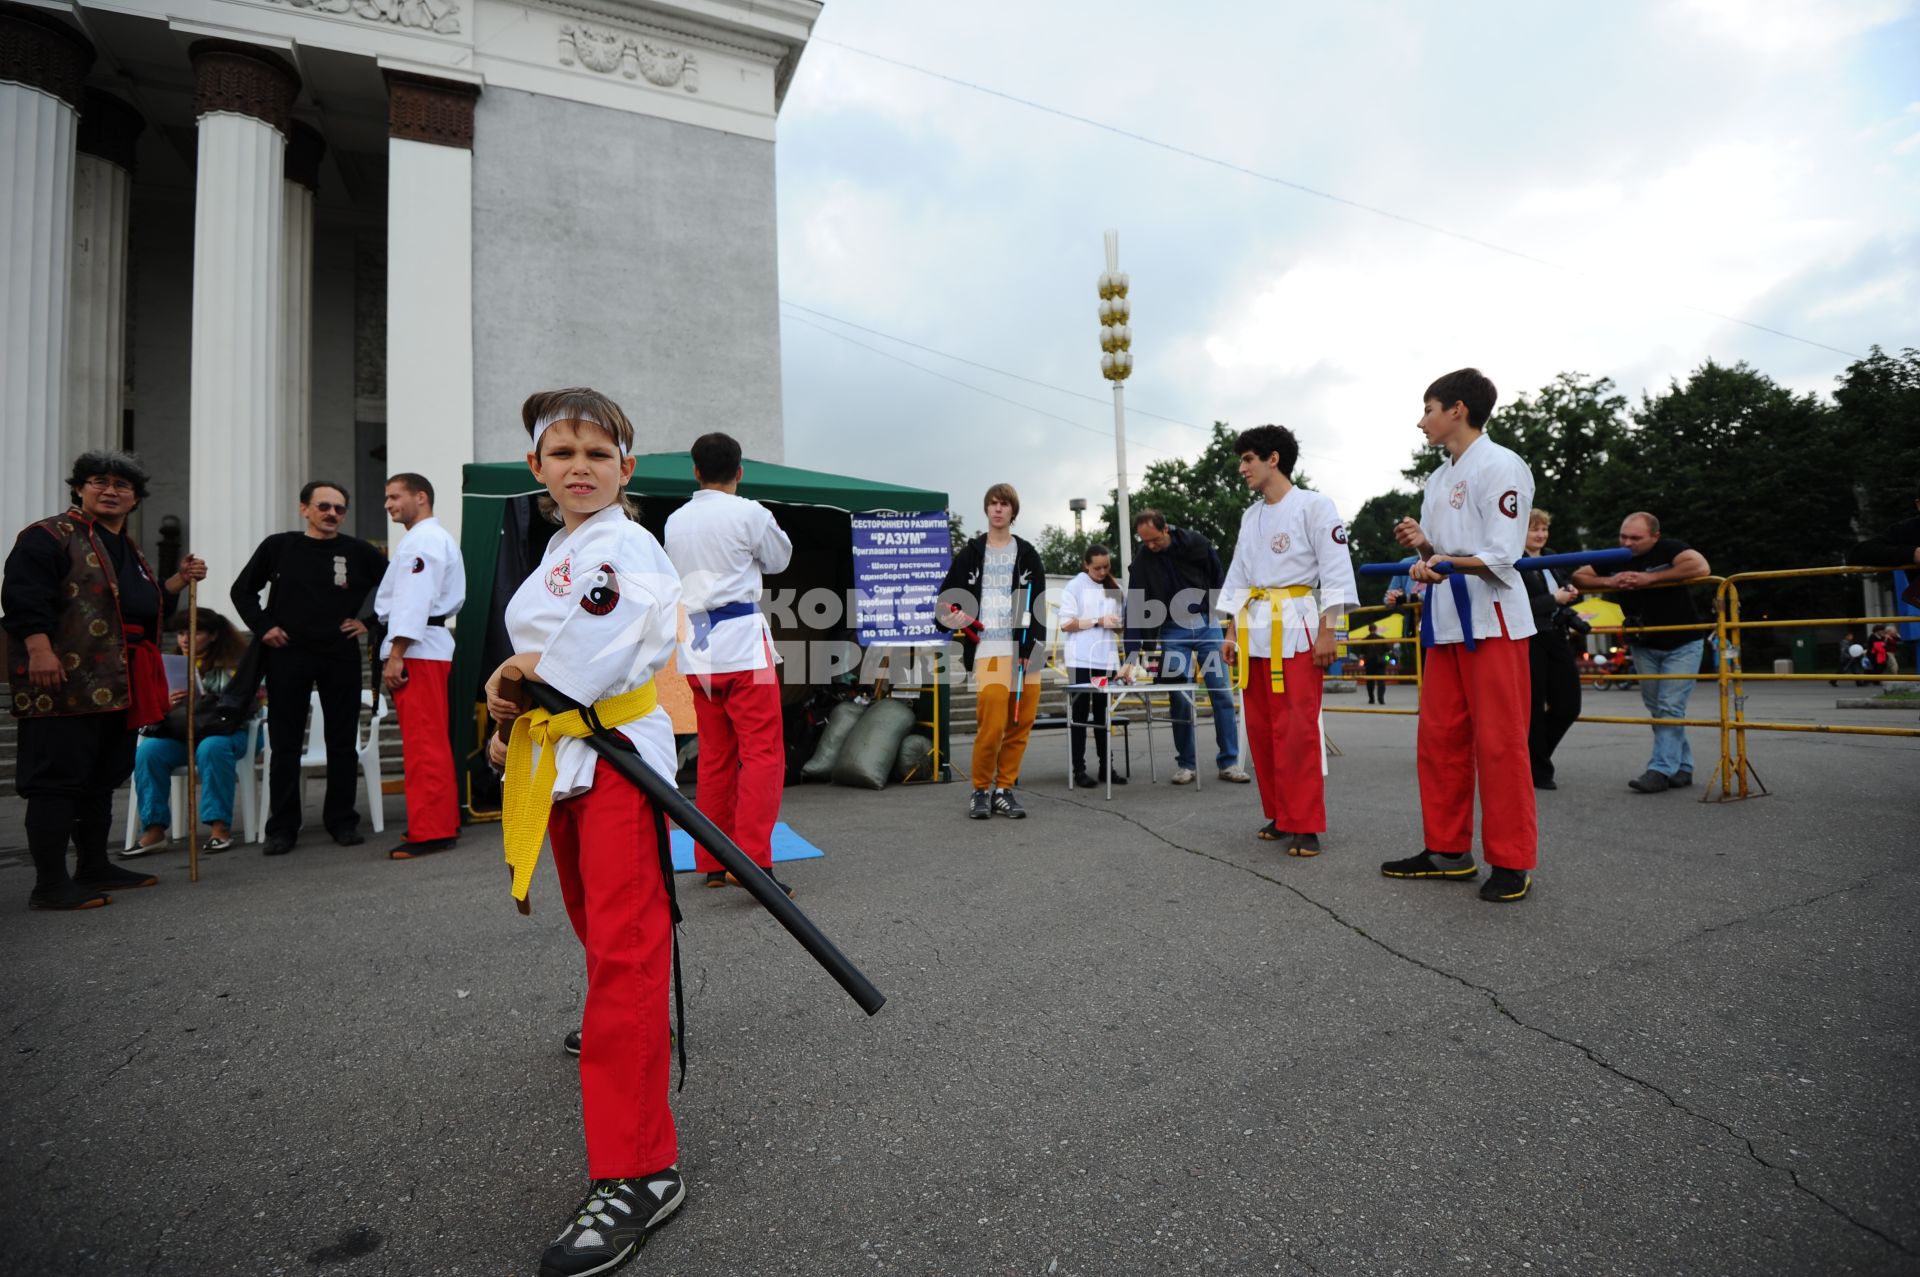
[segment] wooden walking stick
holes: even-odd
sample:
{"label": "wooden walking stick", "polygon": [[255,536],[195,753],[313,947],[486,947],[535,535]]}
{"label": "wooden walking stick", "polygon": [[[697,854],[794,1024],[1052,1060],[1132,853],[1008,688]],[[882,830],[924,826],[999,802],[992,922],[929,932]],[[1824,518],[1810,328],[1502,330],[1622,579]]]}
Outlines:
{"label": "wooden walking stick", "polygon": [[198,882],[199,872],[197,746],[195,736],[195,719],[198,679],[197,624],[197,580],[190,577],[187,584],[188,625],[186,703],[187,708],[186,751],[187,784],[185,822],[188,828],[190,881]]}

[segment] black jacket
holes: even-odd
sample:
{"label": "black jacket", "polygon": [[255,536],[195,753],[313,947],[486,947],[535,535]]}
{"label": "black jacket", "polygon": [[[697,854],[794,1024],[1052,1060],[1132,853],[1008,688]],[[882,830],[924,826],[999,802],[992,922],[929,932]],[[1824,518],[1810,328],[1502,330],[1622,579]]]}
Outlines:
{"label": "black jacket", "polygon": [[[1135,653],[1155,643],[1176,600],[1189,605],[1181,610],[1194,614],[1204,623],[1217,621],[1212,612],[1225,578],[1225,570],[1214,546],[1201,534],[1169,526],[1170,542],[1165,552],[1154,552],[1142,546],[1131,562],[1127,584],[1128,608],[1125,650]],[[1162,619],[1149,625],[1148,612]]]}
{"label": "black jacket", "polygon": [[[1545,570],[1533,569],[1520,572],[1528,597],[1537,632],[1536,640],[1540,642],[1555,642],[1556,647],[1570,650],[1573,635],[1558,632],[1553,621],[1559,607],[1548,584]],[[1570,583],[1566,578],[1555,576],[1559,586],[1564,587]],[[1555,553],[1549,548],[1542,548],[1541,557]]]}
{"label": "black jacket", "polygon": [[[1012,582],[1014,631],[1019,637],[1019,657],[1031,664],[1031,654],[1047,642],[1046,611],[1047,582],[1043,563],[1035,547],[1015,535],[1016,557]],[[953,604],[975,619],[980,615],[980,587],[987,536],[981,533],[960,549],[942,582],[936,606],[936,621],[946,629],[956,628],[949,618],[948,605]],[[978,644],[969,641],[961,644],[965,668],[972,669]],[[1020,604],[1031,586],[1031,615],[1022,618]]]}

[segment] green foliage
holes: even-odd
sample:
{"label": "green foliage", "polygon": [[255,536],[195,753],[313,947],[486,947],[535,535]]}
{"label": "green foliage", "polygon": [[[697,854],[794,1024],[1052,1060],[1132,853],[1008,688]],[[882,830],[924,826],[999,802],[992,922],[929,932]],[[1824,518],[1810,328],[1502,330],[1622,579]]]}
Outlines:
{"label": "green foliage", "polygon": [[1040,533],[1035,545],[1048,574],[1072,576],[1080,571],[1085,548],[1095,542],[1105,543],[1098,530],[1090,530],[1077,535],[1071,531],[1058,525],[1047,525]]}
{"label": "green foliage", "polygon": [[1875,535],[1893,524],[1914,515],[1915,484],[1920,481],[1920,350],[1907,348],[1897,357],[1887,355],[1876,345],[1869,356],[1846,369],[1835,392],[1837,442],[1848,462],[1846,468],[1854,477],[1858,499],[1858,529],[1863,537]]}
{"label": "green foliage", "polygon": [[[1130,490],[1130,512],[1136,516],[1144,508],[1158,509],[1171,525],[1201,534],[1216,547],[1223,559],[1230,556],[1245,508],[1255,499],[1238,472],[1239,458],[1233,447],[1237,432],[1225,422],[1214,422],[1208,444],[1194,460],[1173,459],[1149,463],[1139,484]],[[1115,544],[1116,505],[1111,493],[1100,514],[1097,536],[1110,546]],[[1311,477],[1297,472],[1292,481],[1302,487],[1312,488]]]}
{"label": "green foliage", "polygon": [[965,530],[962,515],[949,510],[947,515],[951,546],[951,552],[957,554],[970,538]]}
{"label": "green foliage", "polygon": [[1358,576],[1357,569],[1362,564],[1396,561],[1409,554],[1394,540],[1393,529],[1402,517],[1418,517],[1421,504],[1421,493],[1397,489],[1367,500],[1348,522],[1349,547],[1356,570],[1356,583],[1363,603],[1373,603],[1381,600],[1390,578]]}

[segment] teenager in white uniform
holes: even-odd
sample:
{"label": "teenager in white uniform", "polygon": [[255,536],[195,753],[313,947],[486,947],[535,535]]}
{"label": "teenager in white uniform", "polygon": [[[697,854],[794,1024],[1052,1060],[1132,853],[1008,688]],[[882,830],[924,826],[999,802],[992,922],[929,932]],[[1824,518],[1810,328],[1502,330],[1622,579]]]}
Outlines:
{"label": "teenager in white uniform", "polygon": [[668,1099],[670,1034],[668,1019],[674,920],[664,821],[645,796],[579,739],[591,731],[577,712],[552,719],[515,698],[513,675],[548,684],[586,707],[629,742],[648,766],[671,781],[676,757],[670,717],[657,703],[652,679],[673,655],[680,590],[672,564],[655,538],[627,514],[621,492],[634,467],[632,426],[617,404],[590,389],[536,393],[522,409],[533,443],[528,466],[545,486],[563,522],[538,565],[506,606],[506,625],[515,654],[488,679],[488,704],[495,721],[513,726],[510,749],[496,736],[489,757],[505,771],[504,838],[514,897],[523,911],[543,835],[551,839],[561,896],[586,958],[587,986],[579,1064],[590,1191],[541,1259],[541,1277],[572,1277],[609,1271],[629,1258],[685,1199]]}
{"label": "teenager in white uniform", "polygon": [[387,632],[382,644],[383,684],[395,707],[403,748],[407,827],[402,843],[388,852],[392,859],[407,859],[453,846],[459,831],[458,787],[449,731],[448,685],[454,653],[454,638],[446,624],[464,605],[465,569],[458,545],[433,513],[434,488],[424,476],[410,472],[394,475],[386,484],[385,505],[389,518],[403,526],[405,533],[389,554],[389,566],[376,593],[375,611]]}
{"label": "teenager in white uniform", "polygon": [[[1102,544],[1090,543],[1083,553],[1082,569],[1064,588],[1058,614],[1070,684],[1087,684],[1097,677],[1113,677],[1119,669],[1119,638],[1124,629],[1122,586],[1113,574],[1110,550]],[[1070,748],[1073,772],[1070,785],[1090,787],[1109,779],[1108,695],[1093,693],[1075,693],[1071,704]],[[1090,728],[1093,732],[1099,766],[1098,778],[1088,773],[1085,766],[1085,741]],[[1116,773],[1110,777],[1114,784],[1126,784],[1126,777]]]}
{"label": "teenager in white uniform", "polygon": [[1291,856],[1319,855],[1319,834],[1327,829],[1324,795],[1325,756],[1320,720],[1324,672],[1336,654],[1335,622],[1358,601],[1344,523],[1330,497],[1293,485],[1290,476],[1298,460],[1298,441],[1285,426],[1263,425],[1242,433],[1236,441],[1241,476],[1262,499],[1246,510],[1216,608],[1230,620],[1223,651],[1244,691],[1248,737],[1266,821],[1257,838],[1287,842]]}
{"label": "teenager in white uniform", "polygon": [[[690,449],[699,490],[666,520],[665,549],[680,574],[688,625],[679,648],[679,670],[688,680],[697,717],[699,744],[696,799],[699,808],[771,877],[771,835],[778,818],[786,767],[780,688],[770,628],[759,606],[765,574],[782,572],[791,561],[792,543],[765,505],[736,495],[743,476],[739,443],[717,431],[698,438]],[[704,847],[696,847],[695,865],[708,887],[723,887],[730,877]],[[774,879],[790,898],[793,889]]]}
{"label": "teenager in white uniform", "polygon": [[1481,845],[1492,871],[1478,893],[1484,901],[1513,902],[1526,897],[1537,856],[1537,827],[1528,743],[1531,683],[1529,642],[1536,629],[1524,584],[1513,564],[1522,558],[1535,484],[1525,461],[1482,433],[1498,396],[1493,382],[1471,367],[1441,377],[1426,390],[1420,427],[1429,443],[1446,448],[1447,459],[1427,480],[1420,520],[1403,519],[1394,531],[1400,544],[1419,554],[1408,575],[1428,585],[1422,619],[1422,643],[1426,651],[1418,730],[1417,758],[1425,847],[1418,855],[1382,864],[1388,877],[1472,881],[1478,872],[1471,854],[1476,778],[1481,810]]}

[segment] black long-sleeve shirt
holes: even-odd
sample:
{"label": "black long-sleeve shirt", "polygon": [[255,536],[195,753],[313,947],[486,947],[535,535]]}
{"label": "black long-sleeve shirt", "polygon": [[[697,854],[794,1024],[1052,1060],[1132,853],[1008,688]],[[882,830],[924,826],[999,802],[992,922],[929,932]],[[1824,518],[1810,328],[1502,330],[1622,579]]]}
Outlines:
{"label": "black long-sleeve shirt", "polygon": [[[339,630],[342,622],[359,616],[364,602],[379,585],[388,561],[373,545],[345,534],[324,540],[293,530],[265,538],[231,588],[231,600],[253,634],[264,634],[276,626],[284,630],[293,642],[311,647],[353,642]],[[259,601],[260,590],[270,587],[265,607]]]}
{"label": "black long-sleeve shirt", "polygon": [[[1195,624],[1203,626],[1213,621],[1213,606],[1224,583],[1225,571],[1215,547],[1201,534],[1170,526],[1170,543],[1165,551],[1155,552],[1142,545],[1132,560],[1127,582],[1128,612],[1124,647],[1134,653],[1157,642],[1164,624],[1186,629]],[[1159,619],[1149,624],[1149,615]]]}
{"label": "black long-sleeve shirt", "polygon": [[[4,611],[4,629],[15,640],[54,632],[70,564],[66,548],[52,536],[36,533],[19,538],[6,560],[0,591],[0,610]],[[119,589],[119,608],[123,624],[141,626],[150,641],[157,641],[163,615],[172,615],[179,598],[145,575],[128,539],[94,523],[92,533],[109,558]]]}

